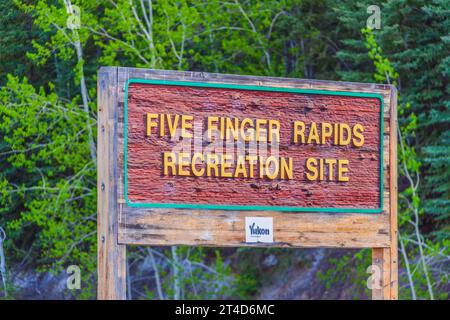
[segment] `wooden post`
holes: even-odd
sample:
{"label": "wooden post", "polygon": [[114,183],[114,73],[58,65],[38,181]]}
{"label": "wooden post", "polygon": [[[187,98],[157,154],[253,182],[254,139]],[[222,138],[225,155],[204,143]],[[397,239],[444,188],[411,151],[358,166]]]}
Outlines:
{"label": "wooden post", "polygon": [[117,144],[118,102],[117,67],[108,67],[99,69],[98,78],[98,145],[97,149],[98,159],[97,163],[98,167],[98,237],[98,299],[105,300],[121,300],[126,299],[126,245],[118,245],[118,232],[117,171]]}
{"label": "wooden post", "polygon": [[384,248],[373,248],[372,257],[372,264],[380,269],[380,289],[372,289],[372,299],[377,300],[398,300],[398,248],[397,195],[398,191],[397,182],[397,90],[393,86],[391,90],[390,131],[391,132],[390,139],[389,150],[390,190],[390,247]]}

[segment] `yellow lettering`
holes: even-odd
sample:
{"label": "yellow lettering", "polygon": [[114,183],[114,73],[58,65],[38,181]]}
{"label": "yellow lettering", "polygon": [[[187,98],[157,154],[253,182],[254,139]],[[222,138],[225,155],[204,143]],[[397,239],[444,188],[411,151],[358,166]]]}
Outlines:
{"label": "yellow lettering", "polygon": [[334,174],[333,169],[334,171],[334,166],[337,162],[337,160],[335,159],[325,159],[325,164],[329,165],[328,166],[328,179],[329,181],[333,181],[334,179]]}
{"label": "yellow lettering", "polygon": [[249,155],[250,156],[246,156],[246,160],[249,162],[249,166],[250,178],[254,178],[254,164],[257,160],[257,156],[253,156]]}
{"label": "yellow lettering", "polygon": [[[339,160],[338,161],[338,181],[346,182],[349,181],[349,177],[347,176],[343,176],[343,173],[347,173],[349,170],[348,166],[349,164],[349,160],[345,159],[341,159]],[[345,164],[345,168],[344,166]]]}
{"label": "yellow lettering", "polygon": [[176,134],[176,130],[178,126],[179,116],[178,114],[174,116],[174,118],[172,121],[172,115],[168,114],[167,115],[167,122],[169,130],[169,135],[170,133],[171,138],[174,138]]}
{"label": "yellow lettering", "polygon": [[182,132],[181,134],[183,138],[192,138],[192,133],[187,131],[188,130],[192,130],[192,124],[193,116],[187,115],[182,115],[182,121],[181,119],[182,128]]}
{"label": "yellow lettering", "polygon": [[310,127],[310,131],[308,136],[308,140],[307,143],[309,144],[314,140],[316,144],[320,144],[318,132],[316,123],[314,122],[312,122]]}
{"label": "yellow lettering", "polygon": [[234,177],[238,179],[239,175],[243,175],[244,178],[248,178],[245,164],[245,160],[243,156],[238,156],[237,161],[235,173],[234,172]]}
{"label": "yellow lettering", "polygon": [[317,160],[313,158],[308,158],[306,162],[306,167],[308,171],[306,172],[306,176],[308,180],[312,181],[317,180],[318,175],[317,166]]}
{"label": "yellow lettering", "polygon": [[231,161],[233,157],[231,154],[225,154],[222,156],[221,163],[221,176],[223,177],[230,178],[232,177],[232,173],[228,171],[225,171],[231,168]]}
{"label": "yellow lettering", "polygon": [[294,124],[294,131],[293,133],[294,143],[298,143],[298,139],[299,135],[301,139],[301,143],[304,144],[305,142],[305,137],[304,133],[305,129],[305,123],[301,121],[295,121]]}
{"label": "yellow lettering", "polygon": [[[241,135],[244,141],[249,142],[249,141],[253,141],[253,135],[254,131],[253,127],[253,123],[252,119],[248,118],[246,118],[242,120],[241,125],[240,132],[241,130]],[[249,128],[247,129],[245,128],[246,124],[248,124]]]}
{"label": "yellow lettering", "polygon": [[157,127],[157,123],[152,121],[153,120],[158,118],[158,115],[153,113],[147,113],[147,136],[151,136],[151,130],[153,127]]}
{"label": "yellow lettering", "polygon": [[293,160],[290,156],[288,159],[288,162],[290,163],[287,163],[285,158],[281,158],[281,179],[286,179],[287,176],[287,179],[293,179]]}
{"label": "yellow lettering", "polygon": [[231,137],[229,136],[231,135],[235,141],[237,141],[239,137],[238,130],[238,118],[234,118],[234,119],[227,118],[226,121],[226,136],[228,141]]}
{"label": "yellow lettering", "polygon": [[160,114],[160,119],[159,123],[160,121],[160,126],[159,131],[160,137],[163,137],[165,133],[165,127],[164,114]]}
{"label": "yellow lettering", "polygon": [[[351,131],[349,125],[342,123],[339,128],[339,145],[344,146],[349,144],[351,139]],[[344,129],[346,132],[346,137],[344,137]]]}
{"label": "yellow lettering", "polygon": [[163,171],[164,175],[168,176],[169,174],[169,168],[171,169],[171,173],[172,175],[176,175],[176,168],[175,164],[176,160],[175,154],[172,152],[164,152],[163,157],[163,163],[164,167]]}
{"label": "yellow lettering", "polygon": [[275,136],[275,140],[276,142],[280,142],[280,122],[277,120],[269,120],[269,133],[268,131],[269,138],[268,136],[269,142],[272,142],[274,134]]}
{"label": "yellow lettering", "polygon": [[256,141],[267,141],[267,131],[265,128],[261,128],[261,126],[263,126],[267,124],[267,120],[263,119],[256,119],[256,125],[255,123],[256,133],[255,131],[256,137]]}
{"label": "yellow lettering", "polygon": [[[278,175],[279,171],[279,161],[273,156],[271,156],[266,159],[265,172],[267,177],[272,180],[276,179]],[[273,170],[271,173],[271,168],[273,168]]]}
{"label": "yellow lettering", "polygon": [[218,121],[218,117],[214,116],[212,116],[207,118],[207,122],[208,130],[207,128],[208,136],[208,140],[211,141],[212,141],[212,133],[213,131],[216,132],[218,131],[217,123]]}
{"label": "yellow lettering", "polygon": [[207,158],[206,156],[207,162],[207,176],[209,177],[211,176],[211,172],[214,168],[214,176],[218,176],[219,171],[218,166],[218,158],[217,154],[207,154]]}
{"label": "yellow lettering", "polygon": [[322,181],[324,180],[324,171],[323,164],[324,160],[322,159],[323,158],[319,159],[319,180]]}
{"label": "yellow lettering", "polygon": [[189,171],[188,171],[184,169],[185,166],[189,166],[190,162],[189,163],[190,158],[190,154],[189,153],[181,152],[179,153],[178,166],[178,175],[183,176],[190,176]]}
{"label": "yellow lettering", "polygon": [[191,165],[194,176],[198,177],[203,176],[205,171],[204,167],[200,167],[202,168],[199,170],[197,170],[196,164],[198,159],[200,161],[198,162],[203,162],[204,158],[202,153],[194,153],[193,157],[192,158],[192,163]]}
{"label": "yellow lettering", "polygon": [[325,123],[327,122],[323,123],[322,124],[321,128],[322,142],[321,140],[322,145],[326,144],[327,140],[327,139],[332,137],[332,125],[329,123]]}
{"label": "yellow lettering", "polygon": [[364,127],[360,124],[355,124],[355,126],[353,128],[353,136],[354,134],[353,142],[354,146],[359,147],[361,147],[364,143],[364,135],[362,134],[364,131]]}

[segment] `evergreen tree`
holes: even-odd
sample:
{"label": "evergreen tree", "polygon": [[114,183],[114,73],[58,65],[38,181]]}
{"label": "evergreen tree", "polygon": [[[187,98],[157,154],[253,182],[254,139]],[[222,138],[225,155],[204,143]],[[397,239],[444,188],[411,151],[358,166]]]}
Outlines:
{"label": "evergreen tree", "polygon": [[[444,229],[439,232],[441,236],[446,236],[441,232],[448,229],[450,222],[450,190],[449,186],[450,174],[450,163],[448,137],[448,129],[450,125],[449,76],[450,70],[449,59],[450,45],[449,39],[450,22],[448,18],[450,5],[448,0],[427,1],[421,0],[389,0],[381,2],[381,30],[373,30],[378,42],[383,49],[383,53],[393,64],[399,74],[398,85],[402,101],[412,104],[409,112],[417,115],[418,128],[413,142],[420,161],[424,163],[421,174],[422,182],[421,196],[424,201],[424,208],[430,218],[434,217]],[[372,3],[368,1],[357,2],[343,1],[335,9],[340,20],[348,30],[352,30],[355,35],[342,41],[346,48],[338,52],[338,57],[352,65],[352,70],[340,72],[344,80],[365,82],[372,81],[370,74],[371,67],[362,36],[357,34],[365,25],[368,14],[365,9]]]}
{"label": "evergreen tree", "polygon": [[0,85],[4,85],[7,80],[6,74],[20,75],[29,77],[33,75],[33,64],[26,56],[26,52],[32,50],[31,40],[38,35],[32,29],[32,19],[18,9],[12,0],[0,1],[0,81]]}

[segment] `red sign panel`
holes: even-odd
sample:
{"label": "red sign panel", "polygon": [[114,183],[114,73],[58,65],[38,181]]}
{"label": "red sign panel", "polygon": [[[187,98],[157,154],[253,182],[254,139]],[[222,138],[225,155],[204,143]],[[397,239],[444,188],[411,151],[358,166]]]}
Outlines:
{"label": "red sign panel", "polygon": [[126,87],[125,108],[125,198],[129,206],[140,207],[204,208],[211,209],[340,212],[381,212],[383,183],[382,135],[383,129],[382,115],[383,105],[381,96],[373,93],[359,93],[185,82],[169,82],[158,80],[129,80]]}

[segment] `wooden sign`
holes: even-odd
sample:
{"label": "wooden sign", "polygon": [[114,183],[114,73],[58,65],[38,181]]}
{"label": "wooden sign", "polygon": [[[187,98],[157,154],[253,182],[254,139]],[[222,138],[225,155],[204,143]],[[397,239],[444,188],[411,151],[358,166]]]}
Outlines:
{"label": "wooden sign", "polygon": [[382,208],[381,193],[383,186],[382,123],[383,101],[381,94],[360,93],[245,85],[215,84],[205,82],[129,79],[125,89],[125,173],[125,199],[127,205],[133,207],[244,210],[260,210],[380,213]]}
{"label": "wooden sign", "polygon": [[[99,298],[125,298],[125,244],[152,245],[237,246],[313,247],[373,248],[373,264],[380,270],[379,289],[373,290],[373,298],[397,298],[396,148],[396,90],[390,85],[367,84],[211,74],[110,67],[99,70],[98,86],[99,108],[98,138],[99,166]],[[259,241],[251,241],[253,233]]]}

